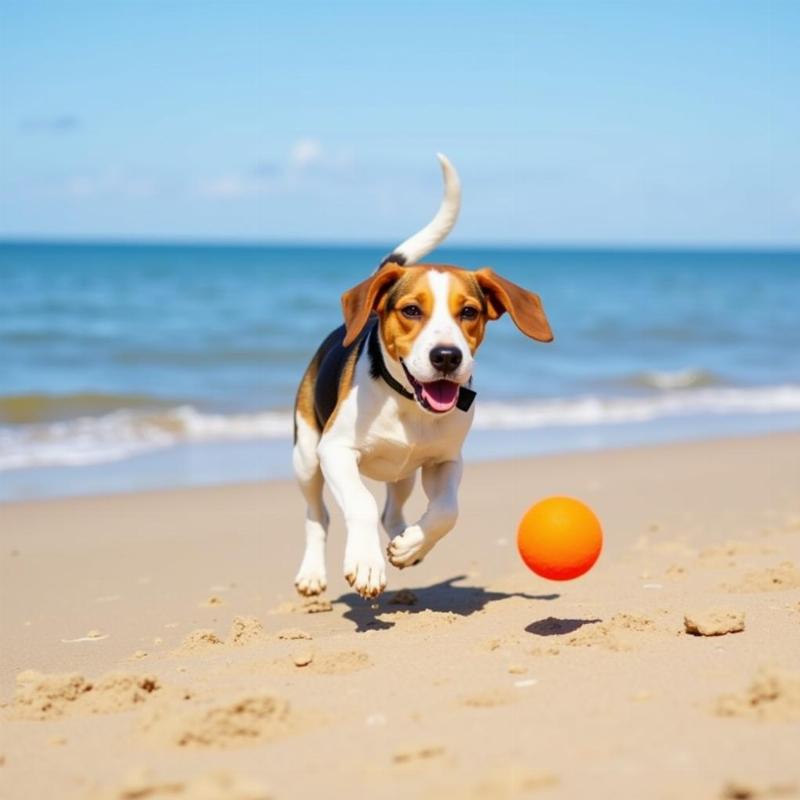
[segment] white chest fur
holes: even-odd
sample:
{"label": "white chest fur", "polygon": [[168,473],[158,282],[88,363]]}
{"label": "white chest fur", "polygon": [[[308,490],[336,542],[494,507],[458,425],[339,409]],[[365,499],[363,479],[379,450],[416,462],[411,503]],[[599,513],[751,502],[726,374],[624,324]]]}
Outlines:
{"label": "white chest fur", "polygon": [[401,397],[381,379],[373,379],[369,374],[369,360],[363,356],[356,367],[352,388],[348,396],[340,405],[336,418],[323,438],[329,441],[347,442],[358,454],[360,472],[371,479],[392,482],[408,476],[423,465],[453,460],[458,458],[465,437],[472,422],[473,410],[466,412],[456,409],[445,415],[438,416],[425,412],[414,402]]}

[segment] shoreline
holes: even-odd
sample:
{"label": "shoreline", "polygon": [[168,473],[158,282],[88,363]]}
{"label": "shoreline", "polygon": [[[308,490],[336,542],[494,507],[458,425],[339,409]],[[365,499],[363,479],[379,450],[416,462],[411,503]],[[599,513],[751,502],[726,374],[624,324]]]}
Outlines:
{"label": "shoreline", "polygon": [[[330,779],[374,797],[512,798],[536,789],[544,798],[619,797],[720,797],[732,781],[762,792],[775,785],[800,785],[796,754],[800,733],[800,658],[796,646],[800,609],[800,432],[502,460],[466,463],[458,527],[416,568],[388,571],[389,587],[374,607],[353,594],[341,575],[344,535],[340,512],[332,505],[327,601],[312,615],[291,586],[303,547],[300,493],[287,481],[0,504],[0,767],[9,800],[45,796],[57,784],[66,800],[119,800],[133,780],[160,800],[158,786],[203,783],[215,772],[265,788],[263,796],[309,798],[331,793]],[[528,505],[551,494],[571,494],[590,504],[605,525],[605,547],[597,566],[579,580],[555,584],[527,572],[514,549],[515,524]],[[744,616],[745,631],[721,636],[691,636],[684,629],[684,616],[718,605]],[[67,700],[54,674],[77,673],[95,689]],[[747,698],[763,668],[777,687],[769,700]],[[24,679],[15,702],[15,676],[33,668],[46,677]],[[138,676],[152,676],[153,697],[134,688]],[[419,488],[410,501],[410,519],[423,509]],[[267,713],[264,698],[286,711],[279,720]],[[392,602],[400,589],[410,590],[410,606]],[[252,795],[219,790],[214,796],[230,800]]]}
{"label": "shoreline", "polygon": [[[182,443],[107,462],[66,466],[44,466],[0,471],[0,507],[8,503],[45,500],[62,497],[84,497],[145,491],[234,485],[241,483],[291,479],[291,440],[286,437],[234,441]],[[464,449],[465,462],[482,463],[509,458],[530,458],[556,455],[665,445],[674,442],[717,441],[732,438],[800,433],[800,416],[792,411],[782,414],[705,416],[661,419],[615,424],[514,429],[470,430]]]}

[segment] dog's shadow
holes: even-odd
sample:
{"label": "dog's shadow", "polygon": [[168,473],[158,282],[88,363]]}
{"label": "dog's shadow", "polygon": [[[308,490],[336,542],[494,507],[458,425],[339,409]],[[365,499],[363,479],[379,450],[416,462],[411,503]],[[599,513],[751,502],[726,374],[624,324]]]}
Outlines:
{"label": "dog's shadow", "polygon": [[456,586],[457,582],[465,580],[468,576],[459,575],[428,587],[416,587],[410,590],[417,599],[411,604],[392,602],[399,594],[390,592],[372,603],[352,592],[341,595],[333,603],[346,605],[348,609],[343,616],[355,623],[357,632],[388,629],[394,627],[395,621],[381,618],[398,613],[405,612],[416,614],[427,611],[440,612],[448,612],[461,616],[468,616],[482,610],[490,603],[515,597],[531,600],[548,601],[559,598],[559,593],[536,595],[520,592],[507,592],[489,591],[479,586]]}

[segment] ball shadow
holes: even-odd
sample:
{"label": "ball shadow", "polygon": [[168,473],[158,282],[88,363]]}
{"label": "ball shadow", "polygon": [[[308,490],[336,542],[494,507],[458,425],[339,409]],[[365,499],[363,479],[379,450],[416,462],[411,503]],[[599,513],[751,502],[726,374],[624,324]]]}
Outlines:
{"label": "ball shadow", "polygon": [[548,617],[543,619],[536,621],[526,626],[525,631],[534,635],[541,636],[559,636],[573,633],[584,626],[601,622],[602,620],[598,618],[588,619],[565,619],[552,617]]}

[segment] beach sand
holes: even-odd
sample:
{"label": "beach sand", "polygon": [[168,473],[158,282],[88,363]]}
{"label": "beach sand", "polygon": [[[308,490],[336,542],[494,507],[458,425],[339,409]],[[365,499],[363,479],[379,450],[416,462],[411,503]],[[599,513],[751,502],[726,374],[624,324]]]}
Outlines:
{"label": "beach sand", "polygon": [[[800,796],[800,437],[799,433],[466,465],[458,527],[419,566],[401,572],[389,567],[389,587],[375,607],[351,593],[341,575],[344,529],[333,507],[327,601],[305,605],[291,584],[301,556],[303,507],[294,485],[284,482],[2,505],[0,509],[1,621],[0,797],[8,798],[245,800],[318,797],[423,798],[756,798]],[[605,551],[589,575],[566,584],[544,581],[524,569],[515,549],[515,525],[527,505],[549,494],[570,494],[590,503],[605,523]]]}

